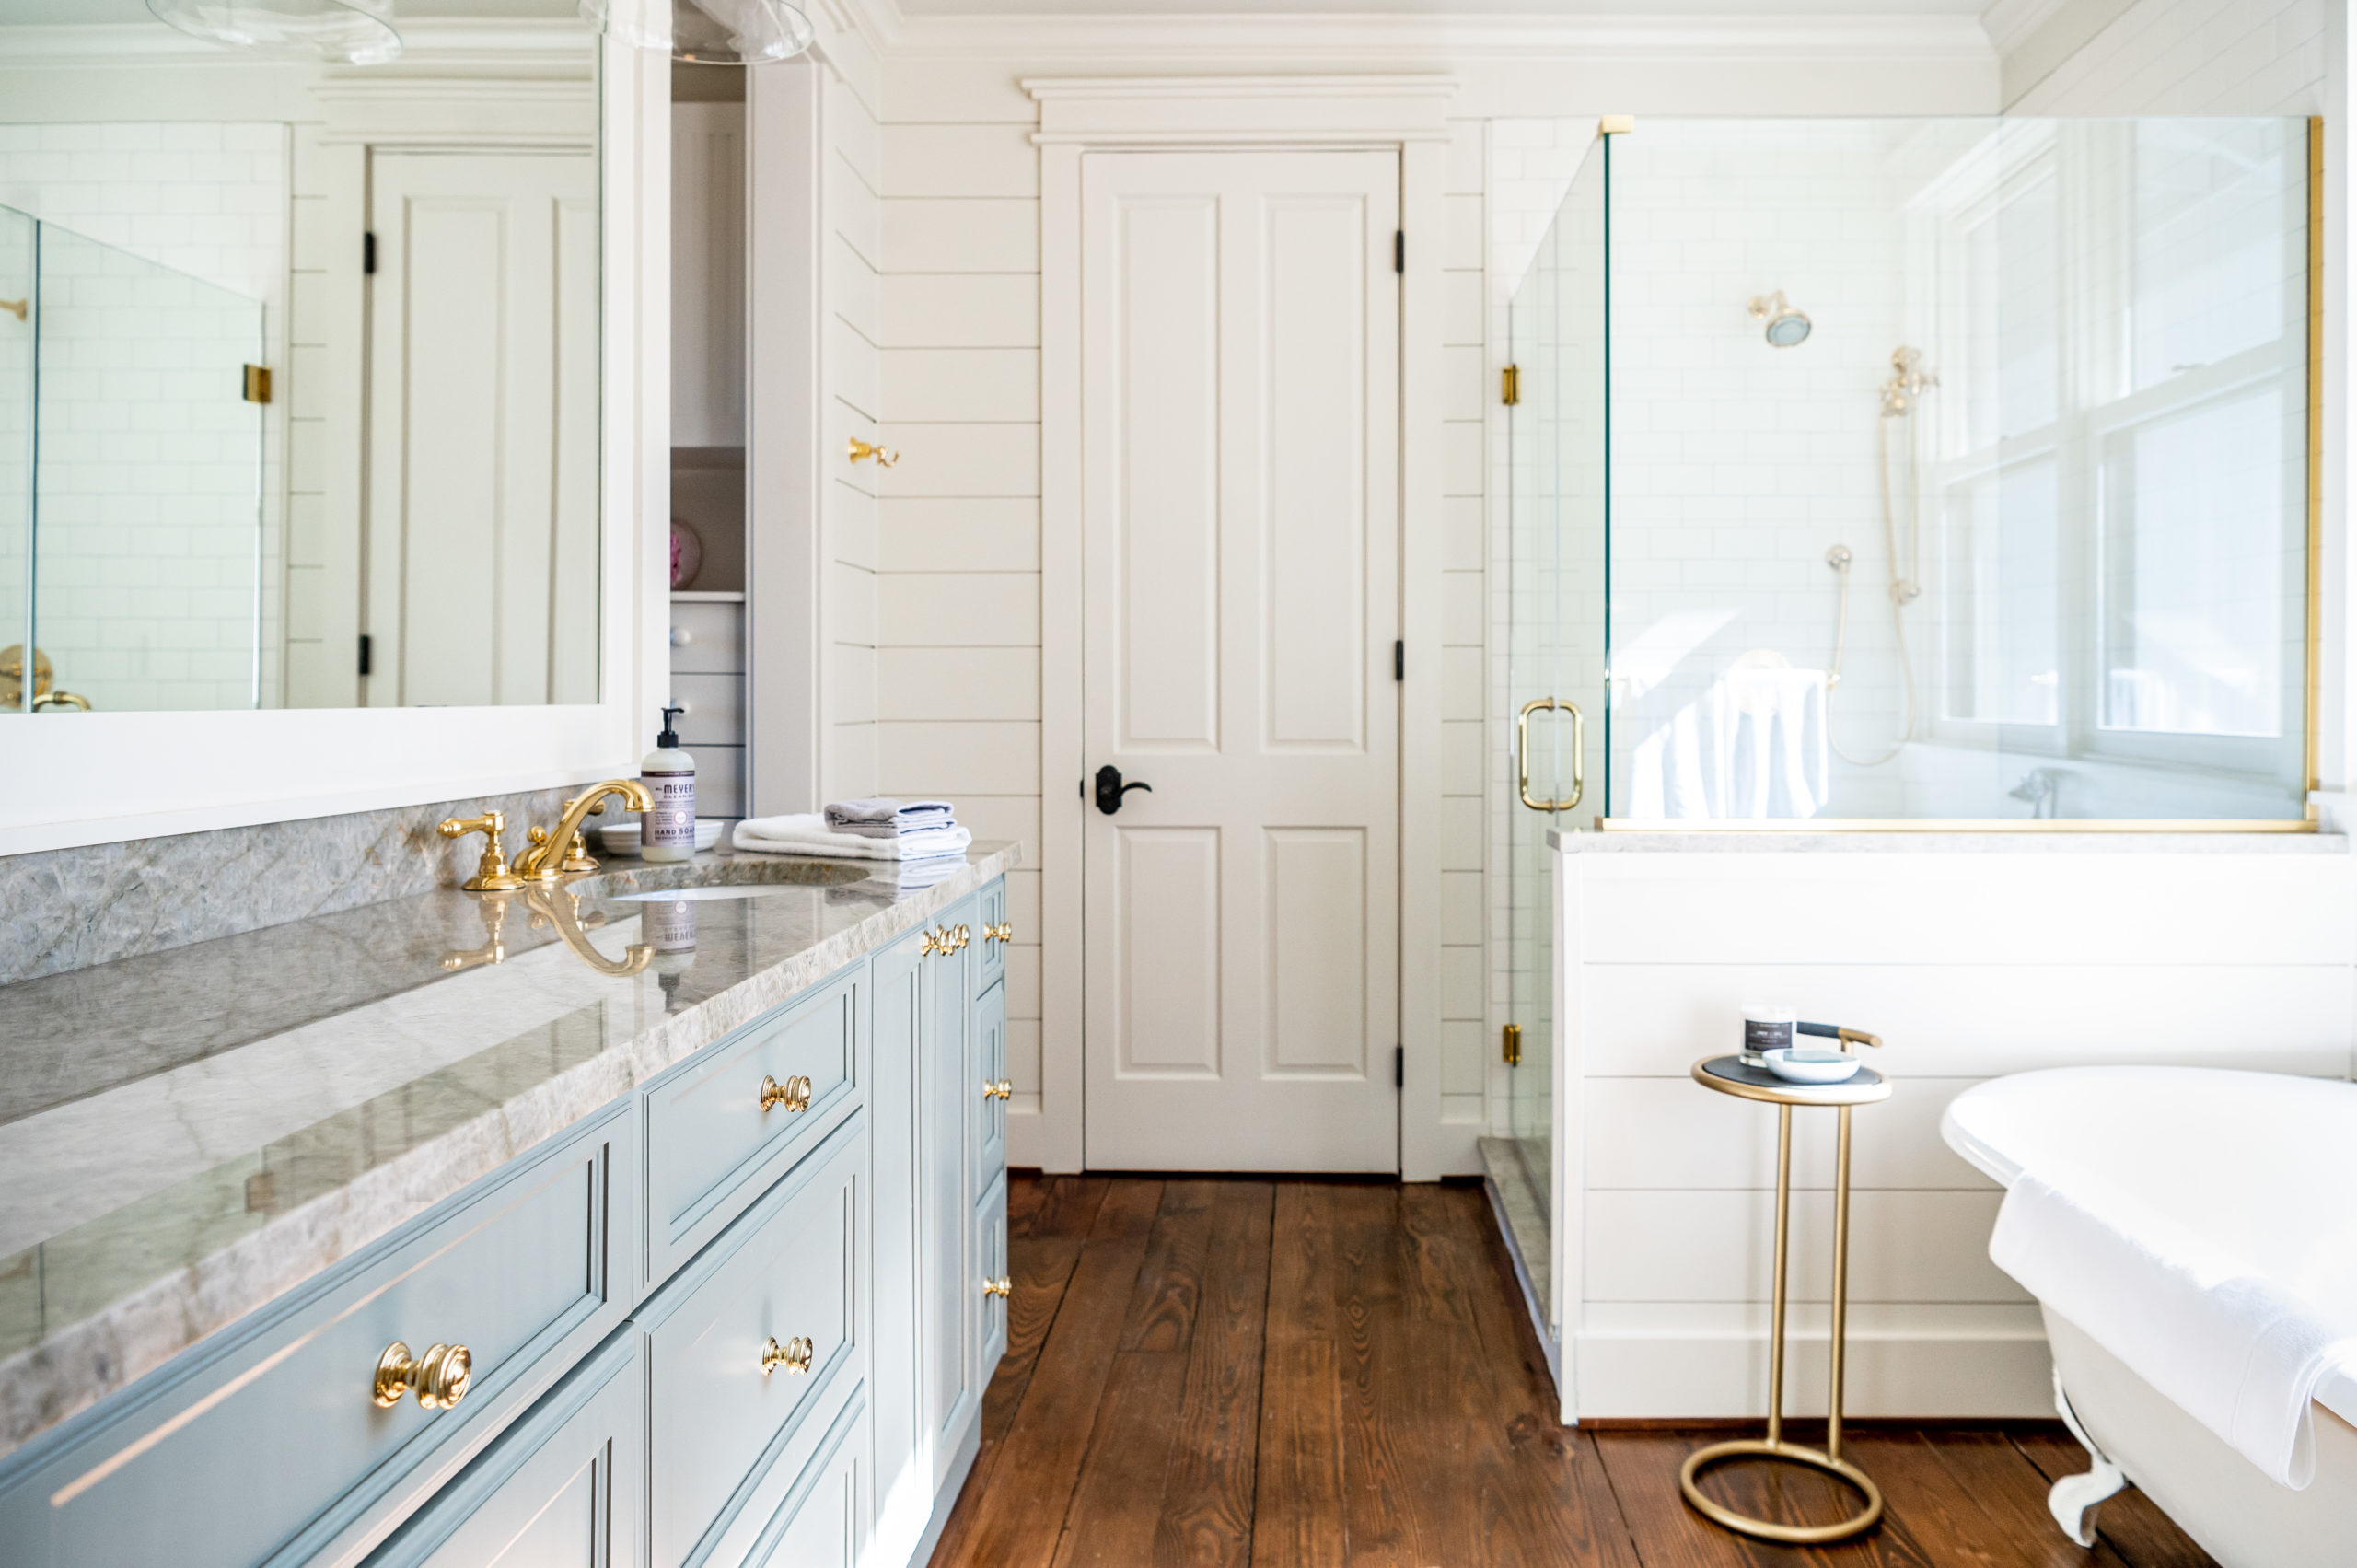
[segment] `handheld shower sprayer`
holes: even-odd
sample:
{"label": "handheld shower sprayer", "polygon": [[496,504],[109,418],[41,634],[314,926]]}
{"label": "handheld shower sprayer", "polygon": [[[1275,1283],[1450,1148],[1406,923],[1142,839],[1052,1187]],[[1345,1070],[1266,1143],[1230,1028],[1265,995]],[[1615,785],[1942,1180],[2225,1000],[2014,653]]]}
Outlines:
{"label": "handheld shower sprayer", "polygon": [[[1894,760],[1910,741],[1917,724],[1917,694],[1902,612],[1922,591],[1916,575],[1921,561],[1921,513],[1917,432],[1912,417],[1923,395],[1939,384],[1936,377],[1925,367],[1921,351],[1902,344],[1891,355],[1892,375],[1879,385],[1880,417],[1877,422],[1877,470],[1880,505],[1890,575],[1888,595],[1904,691],[1905,720],[1897,738],[1884,753],[1868,759],[1851,755],[1836,741],[1830,743],[1835,754],[1855,766],[1875,766]],[[1854,554],[1847,545],[1837,543],[1829,549],[1824,559],[1839,578],[1836,641],[1826,683],[1829,694],[1839,685],[1846,639],[1847,602]],[[1891,484],[1890,422],[1903,417],[1909,420],[1907,552],[1902,559]]]}

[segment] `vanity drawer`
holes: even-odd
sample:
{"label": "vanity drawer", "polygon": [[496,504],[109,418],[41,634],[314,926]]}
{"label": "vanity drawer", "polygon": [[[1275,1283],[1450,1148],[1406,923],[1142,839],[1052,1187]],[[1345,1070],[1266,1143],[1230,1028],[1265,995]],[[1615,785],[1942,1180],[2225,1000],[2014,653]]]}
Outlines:
{"label": "vanity drawer", "polygon": [[680,745],[691,751],[699,746],[742,745],[745,739],[744,705],[745,677],[735,674],[674,674],[670,682],[672,704],[683,710],[675,720]]}
{"label": "vanity drawer", "polygon": [[[863,992],[867,966],[859,964],[651,1082],[646,1094],[647,1281],[660,1281],[713,1238],[771,1183],[852,1111],[856,1098]],[[792,1091],[804,1077],[810,1082],[807,1109],[763,1086]]]}
{"label": "vanity drawer", "polygon": [[761,1481],[795,1444],[812,1413],[833,1406],[860,1377],[853,1264],[861,1248],[857,1208],[867,1148],[863,1122],[849,1122],[762,1199],[638,1316],[648,1371],[650,1522],[654,1568],[730,1559],[718,1550],[761,1492]]}
{"label": "vanity drawer", "polygon": [[746,668],[743,630],[743,606],[734,603],[675,602],[670,605],[670,642],[669,668],[676,674],[741,674]]}
{"label": "vanity drawer", "polygon": [[1005,1079],[1007,1023],[1005,987],[994,986],[976,1004],[973,1098],[978,1109],[976,1129],[972,1143],[975,1162],[971,1190],[980,1192],[1004,1169],[1007,1099],[989,1091]]}
{"label": "vanity drawer", "polygon": [[643,1388],[632,1337],[622,1334],[602,1348],[518,1421],[368,1560],[366,1568],[611,1568],[634,1557],[642,1488]]}
{"label": "vanity drawer", "polygon": [[978,934],[978,959],[973,975],[977,993],[1002,981],[1005,971],[1008,939],[1001,939],[986,935],[1007,927],[1009,920],[1006,880],[1001,876],[981,889],[979,895],[981,930]]}
{"label": "vanity drawer", "polygon": [[[393,1233],[277,1304],[176,1360],[86,1433],[70,1424],[12,1459],[0,1498],[0,1534],[12,1562],[87,1568],[250,1568],[343,1557],[365,1546],[436,1490],[622,1318],[631,1305],[627,1261],[636,1207],[625,1184],[635,1164],[634,1121],[621,1105]],[[397,1340],[420,1355],[438,1341],[468,1347],[472,1376],[455,1408],[425,1410],[412,1394],[386,1409],[372,1398],[379,1357]]]}

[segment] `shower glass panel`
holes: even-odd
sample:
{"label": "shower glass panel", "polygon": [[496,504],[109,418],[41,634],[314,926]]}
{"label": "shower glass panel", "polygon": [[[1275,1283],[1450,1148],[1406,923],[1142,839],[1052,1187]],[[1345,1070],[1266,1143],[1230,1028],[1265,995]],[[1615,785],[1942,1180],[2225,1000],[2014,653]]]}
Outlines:
{"label": "shower glass panel", "polygon": [[[2294,827],[2306,816],[2308,713],[2309,122],[2288,119],[1976,120],[1647,122],[1600,145],[1610,224],[1611,582],[1581,602],[1609,602],[1610,748],[1581,817],[1676,825],[1909,820],[2138,819]],[[1530,529],[1559,528],[1542,502],[1527,514]]]}
{"label": "shower glass panel", "polygon": [[264,361],[263,306],[209,282],[12,210],[0,208],[0,301],[25,300],[25,320],[0,313],[0,646],[38,648],[34,687],[0,668],[0,709],[213,710],[261,705],[265,638],[262,403],[246,401],[245,366]]}
{"label": "shower glass panel", "polygon": [[1519,1028],[1519,1060],[1510,1069],[1510,1153],[1535,1210],[1531,1233],[1515,1235],[1542,1307],[1551,1315],[1548,1230],[1553,1197],[1553,942],[1550,829],[1571,829],[1591,806],[1603,756],[1606,392],[1605,177],[1601,160],[1593,160],[1576,176],[1509,308],[1517,398],[1509,412],[1512,503],[1507,684],[1515,726],[1512,762],[1519,804],[1508,818],[1509,903],[1508,1019]]}
{"label": "shower glass panel", "polygon": [[0,206],[0,713],[21,710],[24,701],[24,649],[27,645],[32,515],[33,356],[32,297],[36,273],[35,225],[29,215]]}

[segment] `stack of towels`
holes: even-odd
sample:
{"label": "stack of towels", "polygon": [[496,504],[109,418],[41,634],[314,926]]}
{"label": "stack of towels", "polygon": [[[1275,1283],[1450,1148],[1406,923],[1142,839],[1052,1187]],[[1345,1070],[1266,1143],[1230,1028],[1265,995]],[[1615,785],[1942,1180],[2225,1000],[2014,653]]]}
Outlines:
{"label": "stack of towels", "polygon": [[748,819],[737,823],[731,841],[741,851],[898,862],[902,886],[926,886],[960,867],[973,836],[955,820],[953,806],[942,801],[904,802],[877,798],[833,803],[820,812]]}

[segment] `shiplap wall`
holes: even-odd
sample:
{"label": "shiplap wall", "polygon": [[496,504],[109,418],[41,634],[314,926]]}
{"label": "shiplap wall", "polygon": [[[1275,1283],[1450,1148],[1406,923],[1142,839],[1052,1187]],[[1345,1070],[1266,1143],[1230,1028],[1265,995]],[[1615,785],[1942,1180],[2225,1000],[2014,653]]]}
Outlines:
{"label": "shiplap wall", "polygon": [[[900,464],[881,477],[876,552],[876,692],[877,787],[888,795],[949,798],[978,838],[1022,839],[1034,857],[1039,845],[1040,745],[1039,162],[1028,137],[1037,117],[1013,74],[931,69],[915,63],[888,72],[882,144],[881,392],[886,438],[900,449]],[[1011,876],[1007,1074],[1016,1091],[1010,1107],[1010,1157],[1036,1164],[1023,1139],[1040,1100],[1039,876],[1035,859]]]}
{"label": "shiplap wall", "polygon": [[819,456],[835,477],[824,498],[830,741],[820,774],[824,800],[866,797],[888,786],[881,784],[878,717],[879,588],[878,468],[872,462],[850,463],[846,457],[849,437],[877,441],[883,418],[883,135],[875,103],[880,77],[853,39],[837,39],[829,54],[831,70],[820,84],[826,147],[820,178],[827,234],[821,261],[825,413]]}
{"label": "shiplap wall", "polygon": [[[2000,1191],[1945,1147],[1937,1125],[1947,1102],[1977,1081],[2035,1068],[2121,1063],[2222,1066],[2335,1076],[2350,1074],[2357,903],[2345,839],[2046,841],[1940,835],[1904,844],[1573,836],[1559,865],[1566,1116],[1557,1146],[1563,1234],[1557,1256],[1571,1377],[1566,1413],[1590,1417],[1733,1416],[1764,1411],[1776,1115],[1771,1108],[1709,1093],[1688,1076],[1693,1062],[1731,1049],[1733,1022],[1747,1003],[1790,1002],[1805,1016],[1877,1031],[1889,1044],[1871,1057],[1897,1086],[1892,1099],[1854,1112],[1850,1411],[1860,1415],[2040,1415],[2051,1406],[2036,1305],[1986,1257]],[[1829,1276],[1833,1115],[1796,1115],[1794,1281],[1794,1406],[1821,1412]]]}

